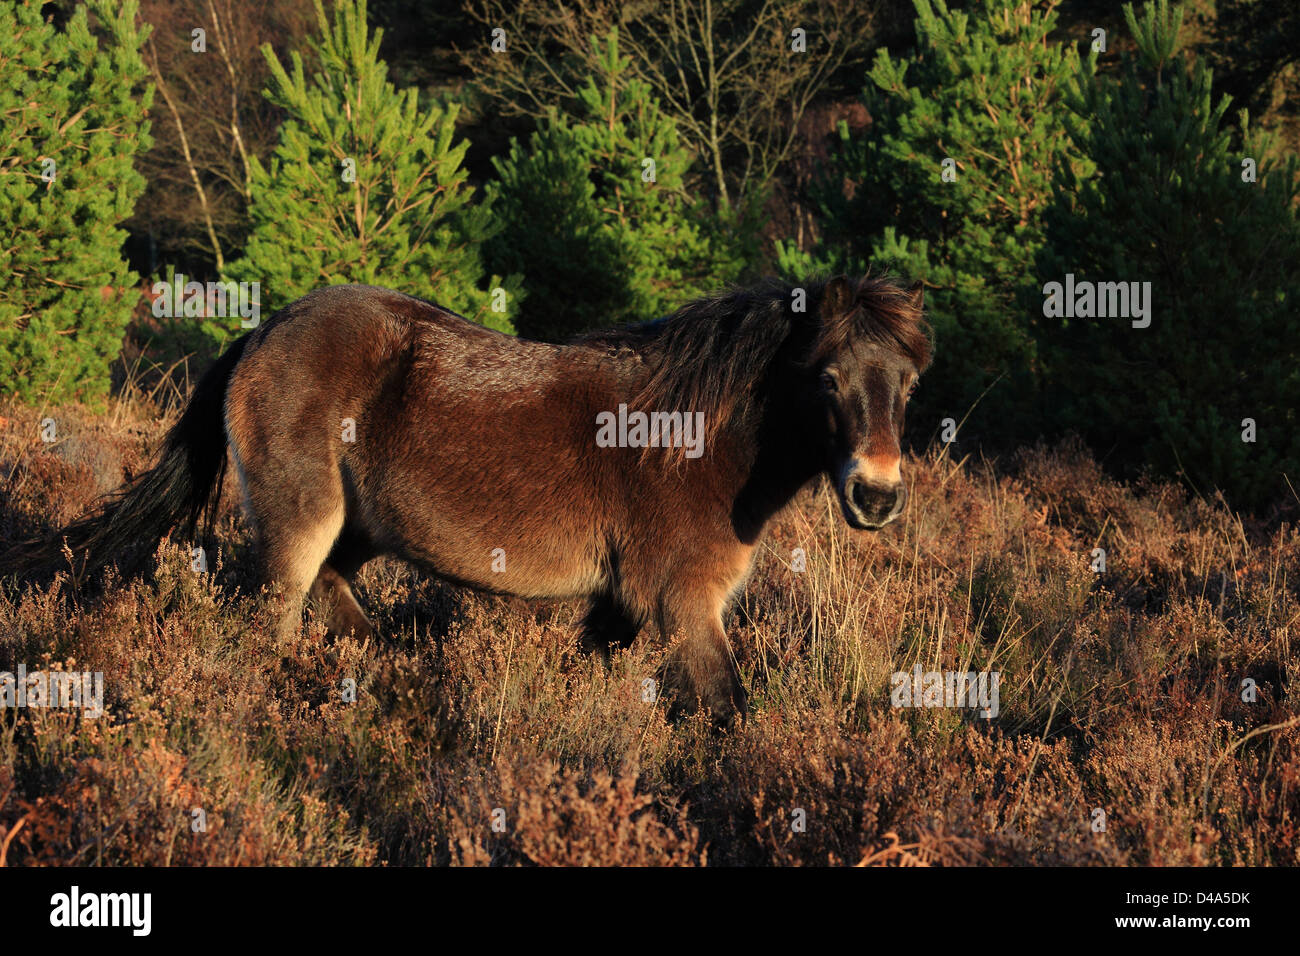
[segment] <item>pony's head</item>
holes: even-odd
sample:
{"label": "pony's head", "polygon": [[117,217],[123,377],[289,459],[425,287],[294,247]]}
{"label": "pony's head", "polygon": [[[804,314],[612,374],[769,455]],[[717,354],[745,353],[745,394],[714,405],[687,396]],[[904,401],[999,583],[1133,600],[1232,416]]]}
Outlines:
{"label": "pony's head", "polygon": [[[784,504],[781,492],[791,492],[821,471],[833,481],[848,523],[858,529],[878,529],[901,513],[906,495],[900,471],[900,442],[908,396],[930,360],[931,349],[919,286],[908,289],[887,278],[837,278],[795,285],[775,280],[695,300],[662,320],[584,335],[577,342],[612,354],[635,353],[648,372],[627,405],[644,410],[681,410],[703,415],[706,467],[717,436],[732,423],[748,422],[746,445],[764,462],[763,470],[778,474],[773,489],[753,493],[765,503],[755,507],[766,516],[766,492],[775,490],[773,501]],[[664,463],[679,461],[680,449],[661,453]]]}
{"label": "pony's head", "polygon": [[900,445],[908,399],[930,359],[930,343],[922,316],[922,293],[919,284],[908,290],[886,279],[837,277],[826,282],[821,290],[818,310],[819,328],[805,368],[822,402],[826,433],[826,473],[834,484],[846,520],[853,528],[877,530],[897,517],[906,503],[906,487],[902,479]]}

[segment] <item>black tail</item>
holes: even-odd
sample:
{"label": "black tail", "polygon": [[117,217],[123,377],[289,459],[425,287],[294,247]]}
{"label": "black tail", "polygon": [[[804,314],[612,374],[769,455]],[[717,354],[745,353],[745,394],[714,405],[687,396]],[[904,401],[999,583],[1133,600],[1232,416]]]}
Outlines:
{"label": "black tail", "polygon": [[62,563],[65,545],[71,552],[78,573],[100,569],[111,563],[130,564],[125,558],[142,546],[151,548],[181,521],[192,536],[201,517],[210,531],[226,470],[226,439],[224,431],[224,398],[233,370],[244,351],[248,336],[236,340],[200,380],[178,422],[169,430],[155,466],[105,498],[96,509],[50,538],[17,543],[0,554],[0,576],[23,572],[33,572]]}

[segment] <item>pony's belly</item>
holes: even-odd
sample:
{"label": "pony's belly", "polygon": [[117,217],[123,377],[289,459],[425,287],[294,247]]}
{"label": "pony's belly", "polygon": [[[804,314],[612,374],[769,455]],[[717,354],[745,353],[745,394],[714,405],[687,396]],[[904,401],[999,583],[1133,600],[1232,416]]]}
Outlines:
{"label": "pony's belly", "polygon": [[449,580],[489,591],[533,599],[575,599],[588,596],[600,590],[603,580],[595,549],[579,538],[554,533],[545,537],[528,537],[504,532],[485,534],[474,530],[441,528],[438,532],[403,541],[396,549],[404,557]]}
{"label": "pony's belly", "polygon": [[488,590],[531,598],[571,598],[589,595],[601,587],[604,562],[599,546],[605,503],[575,461],[559,462],[544,450],[556,448],[556,437],[524,434],[522,428],[514,431],[514,445],[491,416],[484,417],[472,443],[450,429],[421,457],[394,462],[365,483],[364,499],[371,517],[377,517],[387,547],[449,579]]}

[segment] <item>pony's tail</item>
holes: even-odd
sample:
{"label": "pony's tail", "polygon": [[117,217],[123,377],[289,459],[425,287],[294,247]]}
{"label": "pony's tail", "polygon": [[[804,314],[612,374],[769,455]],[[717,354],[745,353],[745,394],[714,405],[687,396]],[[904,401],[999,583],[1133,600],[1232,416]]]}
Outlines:
{"label": "pony's tail", "polygon": [[229,381],[247,343],[247,334],[234,342],[198,382],[178,422],[170,429],[154,466],[102,500],[94,510],[51,537],[17,543],[0,553],[0,577],[48,568],[65,559],[69,550],[77,574],[101,569],[111,563],[128,564],[123,558],[141,546],[151,548],[181,521],[192,536],[202,516],[209,533],[221,493],[226,465],[226,439],[224,431],[224,400]]}

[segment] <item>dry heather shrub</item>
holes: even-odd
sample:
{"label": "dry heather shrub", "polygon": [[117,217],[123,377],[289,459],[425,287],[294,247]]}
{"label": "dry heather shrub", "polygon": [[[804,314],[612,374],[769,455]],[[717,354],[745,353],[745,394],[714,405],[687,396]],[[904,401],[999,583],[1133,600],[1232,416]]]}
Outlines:
{"label": "dry heather shrub", "polygon": [[[19,800],[16,839],[9,850],[9,862],[33,865],[317,865],[343,862],[366,863],[374,856],[358,846],[350,832],[348,814],[308,793],[286,800],[277,792],[276,781],[259,779],[257,766],[235,766],[230,754],[201,751],[191,757],[166,747],[160,733],[142,744],[110,731],[102,755],[72,761],[46,794],[33,800]],[[205,812],[202,831],[195,829],[196,809]]]}
{"label": "dry heather shrub", "polygon": [[[599,772],[589,775],[562,770],[555,762],[542,757],[499,762],[494,772],[468,785],[461,794],[447,793],[451,830],[448,843],[452,862],[458,865],[638,866],[704,865],[707,855],[699,848],[698,831],[686,821],[685,808],[670,804],[658,808],[654,797],[638,790],[636,770],[627,768],[617,774]],[[493,813],[504,810],[504,832],[493,832]]]}
{"label": "dry heather shrub", "polygon": [[1193,497],[1182,487],[1143,480],[1130,488],[1106,477],[1095,460],[1076,439],[1052,448],[1042,445],[1018,453],[1014,465],[1017,487],[1023,487],[1053,525],[1065,528],[1090,552],[1093,547],[1105,548],[1107,569],[1101,580],[1133,606],[1159,610],[1169,600],[1208,590],[1219,599],[1235,594],[1235,571],[1250,564],[1252,550],[1241,521],[1226,509],[1217,495],[1213,502]]}
{"label": "dry heather shrub", "polygon": [[[684,791],[715,863],[735,865],[836,865],[867,860],[897,837],[921,860],[948,865],[1011,863],[1095,864],[1120,862],[1123,857],[1108,841],[1089,839],[1080,781],[1071,768],[1069,744],[1038,746],[1033,740],[1003,740],[972,727],[952,737],[948,746],[939,750],[916,738],[905,721],[893,716],[876,721],[863,732],[847,734],[822,712],[810,712],[793,720],[769,721],[755,727],[724,754],[720,766]],[[794,827],[798,809],[805,829]],[[1031,769],[1036,772],[1032,787],[1027,786]]]}
{"label": "dry heather shrub", "polygon": [[[1295,725],[1253,737],[1256,747],[1241,742],[1247,737],[1226,720],[1185,712],[1177,722],[1154,723],[1125,718],[1089,757],[1088,770],[1117,839],[1139,863],[1150,865],[1296,865],[1300,860],[1296,815],[1298,781],[1296,747],[1300,731]],[[1270,787],[1259,784],[1270,765],[1276,768],[1276,781]]]}
{"label": "dry heather shrub", "polygon": [[[92,415],[76,405],[38,411],[9,402],[0,404],[0,475],[6,476],[8,506],[0,517],[0,533],[47,531],[71,520],[94,498],[116,488],[128,476],[148,466],[148,455],[141,437],[156,438],[162,429],[152,421],[141,427],[126,428],[107,415]],[[54,421],[54,442],[45,442],[43,423],[47,418]]]}
{"label": "dry heather shrub", "polygon": [[[0,714],[12,732],[8,740],[0,734],[0,752],[19,786],[17,820],[26,821],[10,848],[10,863],[330,863],[371,861],[375,853],[359,843],[353,818],[344,806],[309,790],[312,778],[284,772],[321,744],[301,727],[318,725],[291,675],[283,675],[266,620],[220,598],[212,581],[189,571],[189,554],[175,546],[160,547],[156,574],[121,586],[110,581],[104,599],[83,610],[60,598],[59,589],[27,592],[15,605],[0,605],[0,615],[15,626],[0,632],[0,659],[25,661],[30,669],[49,669],[59,663],[34,653],[44,640],[75,655],[62,668],[104,672],[106,715],[95,720],[62,710],[23,709]],[[349,646],[343,641],[326,654],[346,669]],[[207,830],[194,834],[190,825],[195,807],[205,810]],[[308,688],[315,695],[321,682],[314,674]],[[298,652],[295,663],[314,656]]]}
{"label": "dry heather shrub", "polygon": [[480,760],[489,760],[503,747],[519,743],[580,768],[618,768],[630,754],[643,764],[656,762],[670,745],[671,733],[661,701],[645,702],[645,680],[653,678],[663,652],[644,636],[632,649],[614,654],[610,668],[580,650],[577,632],[578,608],[571,606],[529,607],[523,603],[474,596],[464,599],[460,618],[450,629],[442,645],[450,693],[458,693],[456,708],[463,716],[466,743]]}
{"label": "dry heather shrub", "polygon": [[[96,722],[62,711],[0,710],[0,857],[12,863],[771,864],[1295,864],[1300,862],[1295,624],[1300,620],[1300,534],[1288,523],[1240,520],[1219,504],[1161,484],[1112,482],[1077,444],[1029,449],[1009,463],[958,461],[932,450],[906,466],[913,502],[900,520],[877,535],[850,532],[824,488],[802,495],[772,529],[728,630],[752,695],[748,725],[720,736],[698,718],[671,724],[641,690],[664,656],[648,632],[607,668],[578,650],[578,608],[469,595],[389,560],[368,565],[357,588],[380,628],[376,641],[328,640],[311,613],[299,633],[280,641],[260,593],[232,482],[208,557],[209,575],[193,574],[187,544],[164,544],[136,579],[77,589],[67,577],[0,585],[0,665],[104,671],[108,714]],[[58,452],[34,439],[34,409],[0,408],[0,538],[83,511],[108,474],[141,468],[166,422],[137,401],[101,418],[60,411],[60,434],[78,437]],[[918,664],[925,670],[1000,671],[1002,713],[992,722],[958,710],[893,710],[889,676]],[[1107,549],[1106,573],[1091,571],[1092,547]],[[190,829],[195,804],[207,810],[207,832]],[[491,832],[493,808],[507,810],[507,832]],[[1106,830],[1092,832],[1093,810],[1106,812]],[[804,831],[791,829],[793,809],[806,811]]]}

